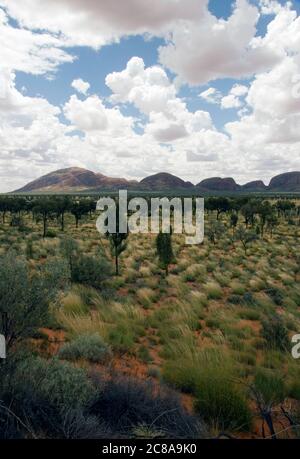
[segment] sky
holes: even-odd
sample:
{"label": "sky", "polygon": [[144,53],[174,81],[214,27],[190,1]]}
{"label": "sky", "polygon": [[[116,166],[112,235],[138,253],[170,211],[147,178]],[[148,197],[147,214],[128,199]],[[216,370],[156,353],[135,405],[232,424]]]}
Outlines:
{"label": "sky", "polygon": [[195,184],[208,177],[234,177],[239,184],[262,178],[267,185],[272,176],[300,168],[300,1],[250,0],[113,0],[0,0],[0,192],[12,191],[32,180],[57,169],[78,166],[111,176],[138,180],[159,172],[169,172]]}

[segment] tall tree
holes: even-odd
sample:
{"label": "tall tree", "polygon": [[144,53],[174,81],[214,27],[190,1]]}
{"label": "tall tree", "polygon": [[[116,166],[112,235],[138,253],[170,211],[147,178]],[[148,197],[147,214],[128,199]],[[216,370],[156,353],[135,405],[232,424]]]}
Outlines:
{"label": "tall tree", "polygon": [[43,222],[43,238],[45,238],[47,233],[47,231],[48,221],[52,218],[55,213],[55,208],[56,208],[54,200],[52,198],[46,197],[48,198],[41,198],[37,200],[33,207],[33,212],[41,217]]}
{"label": "tall tree", "polygon": [[121,233],[117,232],[115,233],[108,233],[107,236],[109,240],[110,243],[111,253],[115,260],[115,274],[119,276],[119,258],[122,253],[126,250],[127,244],[128,233]]}
{"label": "tall tree", "polygon": [[264,201],[266,202],[262,202],[258,207],[257,212],[259,216],[260,224],[260,231],[262,238],[264,235],[264,229],[267,222],[269,216],[270,217],[272,215],[273,211],[272,207],[268,201]]}
{"label": "tall tree", "polygon": [[67,196],[64,196],[56,198],[55,208],[56,207],[57,216],[60,218],[61,230],[63,233],[65,226],[65,214],[71,209],[72,205],[71,199]]}
{"label": "tall tree", "polygon": [[82,218],[84,215],[88,214],[89,210],[89,206],[88,205],[84,200],[79,200],[81,201],[74,202],[71,207],[71,212],[75,218],[76,228],[78,228],[79,222]]}

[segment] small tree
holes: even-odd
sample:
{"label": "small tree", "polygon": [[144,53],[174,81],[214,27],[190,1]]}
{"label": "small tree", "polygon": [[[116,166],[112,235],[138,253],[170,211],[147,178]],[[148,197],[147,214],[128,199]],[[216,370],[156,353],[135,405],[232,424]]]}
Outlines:
{"label": "small tree", "polygon": [[71,207],[71,212],[75,218],[76,229],[77,228],[78,228],[79,221],[81,220],[84,215],[88,214],[89,210],[89,207],[87,203],[83,201],[77,201],[79,202],[74,202]]}
{"label": "small tree", "polygon": [[107,238],[109,239],[110,245],[111,253],[115,260],[115,273],[118,277],[119,273],[119,258],[122,253],[126,250],[127,244],[128,233],[121,233],[117,232],[112,234],[108,233],[107,234]]}
{"label": "small tree", "polygon": [[217,197],[215,198],[210,198],[207,200],[206,207],[207,210],[216,211],[217,213],[217,220],[219,220],[220,215],[229,211],[230,209],[230,202],[228,198],[224,197]]}
{"label": "small tree", "polygon": [[258,239],[258,237],[256,233],[252,231],[250,231],[241,226],[237,229],[237,230],[235,234],[236,240],[240,241],[242,243],[244,250],[246,256],[248,247],[250,244]]}
{"label": "small tree", "polygon": [[55,212],[55,204],[53,199],[47,198],[42,198],[37,200],[33,207],[33,212],[41,217],[43,222],[43,238],[45,238],[46,237],[48,222],[53,216]]}
{"label": "small tree", "polygon": [[275,213],[273,211],[267,218],[267,228],[270,232],[271,237],[273,237],[273,232],[275,227],[278,226],[279,222],[279,221]]}
{"label": "small tree", "polygon": [[119,258],[122,253],[126,250],[127,245],[128,231],[128,227],[126,233],[120,232],[120,215],[119,206],[117,202],[116,209],[116,214],[117,216],[115,230],[114,232],[106,232],[106,236],[109,241],[110,245],[111,256],[114,257],[115,263],[115,274],[119,276]]}
{"label": "small tree", "polygon": [[255,217],[257,213],[260,202],[256,200],[251,200],[241,207],[241,212],[244,217],[246,226],[247,228],[250,224],[253,229],[255,222]]}
{"label": "small tree", "polygon": [[224,234],[225,228],[224,224],[221,222],[217,220],[218,221],[214,221],[210,222],[210,226],[208,227],[207,234],[210,241],[214,244],[216,244],[217,240],[218,239]]}
{"label": "small tree", "polygon": [[60,240],[60,248],[63,255],[66,259],[68,262],[70,271],[72,274],[72,272],[76,257],[78,257],[79,251],[78,244],[75,240],[70,237],[65,237]]}
{"label": "small tree", "polygon": [[272,215],[273,211],[272,207],[268,201],[261,203],[258,207],[257,212],[259,216],[260,222],[260,231],[262,238],[264,235],[264,229],[269,217]]}
{"label": "small tree", "polygon": [[26,262],[17,258],[15,253],[11,252],[1,257],[0,264],[0,333],[5,335],[7,350],[10,350],[13,345],[27,337],[35,330],[43,324],[48,315],[49,306],[50,302],[54,300],[57,292],[66,282],[69,275],[65,264],[56,262],[46,265],[36,273],[32,275],[30,272]]}
{"label": "small tree", "polygon": [[56,211],[58,219],[60,216],[61,231],[64,231],[65,221],[64,216],[65,218],[65,213],[69,211],[71,209],[72,203],[69,197],[67,196],[62,196],[64,197],[59,197],[56,199],[55,206]]}
{"label": "small tree", "polygon": [[160,232],[157,236],[156,241],[157,255],[158,253],[159,260],[166,272],[166,275],[168,275],[169,266],[172,261],[173,261],[174,257],[173,253],[172,244],[171,234],[167,233],[164,233]]}
{"label": "small tree", "polygon": [[[275,406],[284,401],[286,394],[285,386],[283,380],[275,375],[260,371],[258,371],[255,376],[253,383],[249,384],[250,394],[252,398],[255,402],[261,417],[268,427],[273,439],[276,439],[276,434],[273,422],[273,410]],[[263,426],[263,435],[265,438],[264,428]]]}

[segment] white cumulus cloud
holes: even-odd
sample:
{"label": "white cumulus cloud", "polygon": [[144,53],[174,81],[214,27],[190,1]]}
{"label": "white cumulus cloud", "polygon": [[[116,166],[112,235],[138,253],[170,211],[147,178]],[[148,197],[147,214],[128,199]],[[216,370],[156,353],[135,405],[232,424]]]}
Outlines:
{"label": "white cumulus cloud", "polygon": [[80,78],[79,79],[75,79],[71,84],[72,87],[78,92],[84,95],[86,95],[88,92],[90,88],[90,84]]}

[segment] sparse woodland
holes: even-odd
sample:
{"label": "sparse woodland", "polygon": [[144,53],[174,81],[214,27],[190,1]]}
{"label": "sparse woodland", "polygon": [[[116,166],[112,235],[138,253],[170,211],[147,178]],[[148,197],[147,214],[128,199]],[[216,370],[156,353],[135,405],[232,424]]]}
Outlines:
{"label": "sparse woodland", "polygon": [[95,198],[68,196],[0,196],[0,331],[7,339],[7,360],[0,363],[0,438],[86,438],[123,437],[134,438],[221,438],[225,436],[240,438],[300,438],[300,361],[293,359],[291,337],[300,333],[300,204],[299,198],[253,197],[218,197],[205,199],[205,239],[202,245],[185,245],[184,235],[173,234],[167,238],[150,234],[129,234],[126,239],[117,242],[99,234],[96,228]]}

